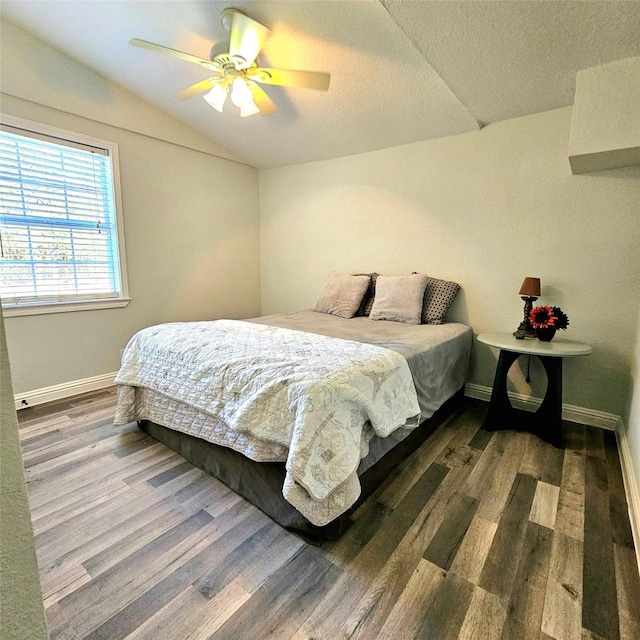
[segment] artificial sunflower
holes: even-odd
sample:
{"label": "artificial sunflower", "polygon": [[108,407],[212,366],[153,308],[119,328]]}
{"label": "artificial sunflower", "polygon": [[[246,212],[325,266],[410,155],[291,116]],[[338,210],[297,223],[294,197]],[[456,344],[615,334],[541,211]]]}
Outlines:
{"label": "artificial sunflower", "polygon": [[569,320],[566,314],[558,307],[545,306],[538,306],[532,309],[529,315],[529,319],[532,326],[536,329],[542,329],[549,328],[565,330],[569,324]]}
{"label": "artificial sunflower", "polygon": [[569,324],[569,320],[566,314],[558,307],[553,306],[553,314],[555,318],[555,322],[554,327],[558,329],[566,330]]}
{"label": "artificial sunflower", "polygon": [[535,307],[530,311],[529,319],[532,325],[535,329],[548,328],[555,328],[555,316],[552,307],[544,305]]}

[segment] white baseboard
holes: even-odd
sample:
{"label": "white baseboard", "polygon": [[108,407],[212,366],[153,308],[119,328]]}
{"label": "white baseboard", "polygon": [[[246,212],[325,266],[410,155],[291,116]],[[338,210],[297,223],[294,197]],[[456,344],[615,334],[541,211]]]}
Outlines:
{"label": "white baseboard", "polygon": [[[581,424],[602,428],[615,431],[619,431],[622,425],[621,417],[614,414],[563,403],[562,414],[563,419]],[[542,399],[512,392],[508,392],[510,400],[515,408],[534,411],[541,405]],[[465,388],[465,396],[486,401],[490,400],[492,389],[486,386],[470,383],[466,383]]]}
{"label": "white baseboard", "polygon": [[640,570],[640,479],[636,477],[631,451],[626,434],[626,430],[622,427],[617,433],[618,450],[619,450],[624,486],[628,505],[629,515],[638,564],[639,572]]}
{"label": "white baseboard", "polygon": [[15,405],[17,410],[41,404],[108,387],[114,385],[114,380],[116,372],[106,374],[60,384],[14,395]]}

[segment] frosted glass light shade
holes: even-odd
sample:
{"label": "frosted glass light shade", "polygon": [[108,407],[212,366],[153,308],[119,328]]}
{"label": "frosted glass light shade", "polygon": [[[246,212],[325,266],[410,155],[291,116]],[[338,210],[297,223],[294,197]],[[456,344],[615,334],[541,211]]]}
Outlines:
{"label": "frosted glass light shade", "polygon": [[231,96],[232,103],[240,108],[241,117],[246,117],[258,113],[259,109],[254,101],[253,94],[251,90],[244,79],[238,77],[233,82]]}
{"label": "frosted glass light shade", "polygon": [[253,115],[259,113],[260,110],[253,100],[251,103],[240,106],[240,113],[241,117],[245,117]]}
{"label": "frosted glass light shade", "polygon": [[208,93],[203,96],[206,101],[214,108],[218,111],[222,113],[224,104],[226,100],[227,96],[227,90],[223,86],[219,84],[215,84],[212,89]]}
{"label": "frosted glass light shade", "polygon": [[231,100],[233,104],[239,107],[248,104],[253,103],[253,95],[243,78],[236,78],[233,82],[231,96]]}

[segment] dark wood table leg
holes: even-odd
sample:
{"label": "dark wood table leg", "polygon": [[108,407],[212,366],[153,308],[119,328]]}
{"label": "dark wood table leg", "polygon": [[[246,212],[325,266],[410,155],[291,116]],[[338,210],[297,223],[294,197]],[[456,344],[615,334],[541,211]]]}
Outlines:
{"label": "dark wood table leg", "polygon": [[500,350],[499,356],[488,412],[483,427],[488,431],[515,429],[516,428],[514,411],[509,399],[507,391],[507,378],[509,370],[513,364],[521,354],[504,350]]}
{"label": "dark wood table leg", "polygon": [[544,440],[557,447],[562,447],[564,443],[562,432],[562,357],[552,357],[538,356],[544,367],[547,375],[547,389],[542,404],[532,417],[533,426],[532,431]]}
{"label": "dark wood table leg", "polygon": [[547,377],[547,389],[542,403],[538,410],[523,422],[522,414],[516,414],[509,400],[507,389],[507,379],[509,370],[515,361],[523,354],[501,350],[499,356],[492,392],[486,419],[483,425],[484,429],[490,431],[524,428],[556,447],[562,447],[564,443],[562,432],[562,358],[538,356],[544,367]]}

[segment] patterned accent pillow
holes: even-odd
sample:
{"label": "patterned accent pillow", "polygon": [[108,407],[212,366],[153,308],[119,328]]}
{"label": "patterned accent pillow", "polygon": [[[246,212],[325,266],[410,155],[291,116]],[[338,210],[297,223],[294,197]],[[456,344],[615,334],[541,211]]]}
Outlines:
{"label": "patterned accent pillow", "polygon": [[365,274],[352,274],[357,276],[366,275],[370,277],[370,284],[368,289],[357,312],[355,317],[362,316],[369,316],[374,301],[375,293],[376,281],[379,274],[376,272]]}
{"label": "patterned accent pillow", "polygon": [[454,282],[428,277],[423,303],[422,320],[422,324],[442,324],[446,313],[453,302],[461,286]]}
{"label": "patterned accent pillow", "polygon": [[352,318],[359,308],[370,283],[370,277],[366,276],[355,276],[344,273],[333,271],[326,280],[313,307],[313,311],[335,315],[345,318]]}

